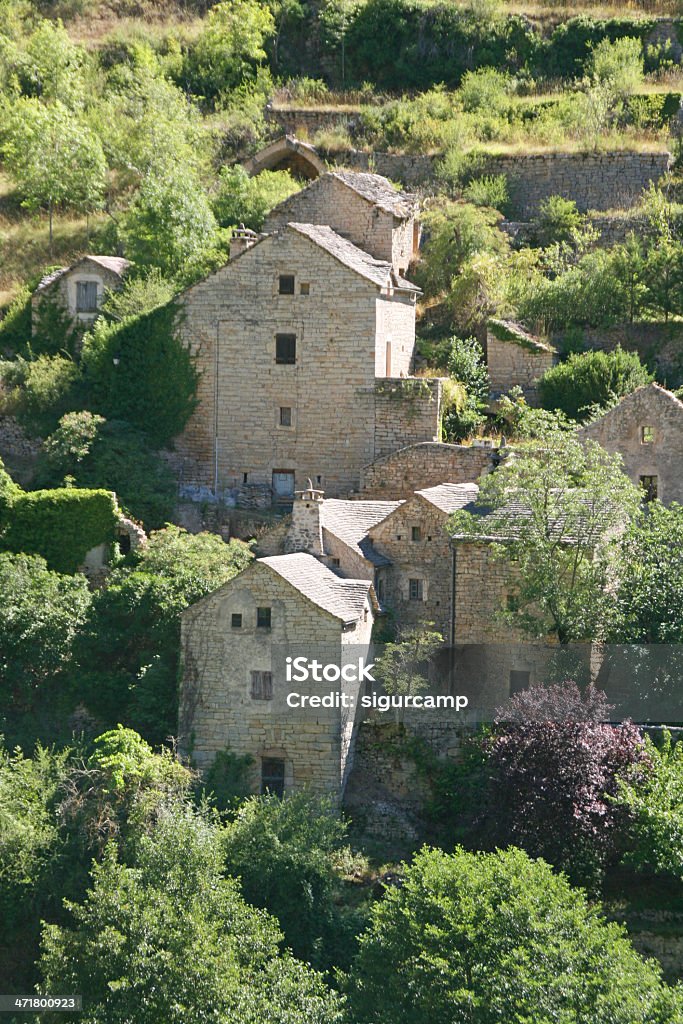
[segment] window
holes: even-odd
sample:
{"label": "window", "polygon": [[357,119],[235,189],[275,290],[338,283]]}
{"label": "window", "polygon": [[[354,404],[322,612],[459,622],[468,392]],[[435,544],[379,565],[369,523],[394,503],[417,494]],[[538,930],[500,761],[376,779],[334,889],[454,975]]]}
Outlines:
{"label": "window", "polygon": [[271,700],[273,695],[272,674],[270,671],[251,671],[251,698],[254,700]]}
{"label": "window", "polygon": [[376,590],[377,598],[379,602],[383,602],[384,598],[385,591],[384,580],[383,578],[378,578],[376,584]]}
{"label": "window", "polygon": [[654,441],[654,427],[647,425],[641,427],[641,443],[646,444],[652,444]]}
{"label": "window", "polygon": [[333,557],[332,556],[331,561],[332,566],[337,567],[341,566],[340,565],[340,559],[337,557]]}
{"label": "window", "polygon": [[279,797],[284,796],[285,770],[285,763],[283,759],[275,758],[263,758],[261,765],[261,794],[270,793]]}
{"label": "window", "polygon": [[302,282],[300,286],[300,294],[307,297],[310,293],[310,284],[307,282]]}
{"label": "window", "polygon": [[423,599],[423,581],[420,579],[409,579],[409,599],[420,601]]}
{"label": "window", "polygon": [[233,613],[231,616],[231,627],[234,629],[238,629],[242,627],[242,613]]}
{"label": "window", "polygon": [[413,542],[417,542],[421,540],[421,528],[418,526],[411,526],[411,539]]}
{"label": "window", "polygon": [[276,334],[276,363],[284,365],[294,365],[296,362],[296,334]]}
{"label": "window", "polygon": [[249,473],[245,472],[243,474],[243,484],[247,484],[248,482],[248,474]]}
{"label": "window", "polygon": [[509,612],[513,612],[517,610],[518,604],[517,599],[517,595],[513,593],[508,593],[505,600],[506,610]]}
{"label": "window", "polygon": [[655,500],[658,496],[658,477],[655,475],[640,475],[640,484],[645,492],[645,500],[649,502]]}
{"label": "window", "polygon": [[291,407],[280,407],[279,412],[279,420],[280,426],[291,427],[292,423],[292,411]]}
{"label": "window", "polygon": [[402,535],[397,535],[397,538],[395,538],[399,541],[402,540]]}
{"label": "window", "polygon": [[512,670],[509,674],[509,682],[510,696],[528,688],[530,681],[530,671]]}
{"label": "window", "polygon": [[294,295],[295,291],[295,279],[294,275],[285,274],[287,275],[279,275],[279,294],[284,295]]}
{"label": "window", "polygon": [[93,312],[97,310],[98,306],[98,293],[97,282],[93,281],[86,281],[84,282],[77,282],[77,287],[76,306],[78,312]]}
{"label": "window", "polygon": [[322,485],[322,474],[321,476],[320,474],[316,476],[316,482],[318,486]]}
{"label": "window", "polygon": [[267,629],[271,628],[271,607],[257,607],[257,628]]}

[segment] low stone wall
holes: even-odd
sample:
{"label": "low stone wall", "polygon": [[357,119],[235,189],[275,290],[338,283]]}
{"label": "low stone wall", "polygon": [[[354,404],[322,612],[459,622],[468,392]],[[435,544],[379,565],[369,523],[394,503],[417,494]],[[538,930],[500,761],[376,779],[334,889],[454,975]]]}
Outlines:
{"label": "low stone wall", "polygon": [[494,455],[491,449],[438,442],[425,442],[402,448],[375,461],[364,468],[361,474],[360,496],[365,499],[392,500],[411,497],[414,491],[446,482],[455,483],[473,482],[493,467]]}
{"label": "low stone wall", "polygon": [[551,347],[538,343],[530,343],[497,337],[489,330],[486,347],[486,359],[493,395],[507,394],[513,387],[520,387],[525,398],[531,404],[537,404],[536,384],[546,371],[552,367],[556,359],[556,354]]}
{"label": "low stone wall", "polygon": [[375,383],[375,454],[379,457],[416,442],[438,439],[441,406],[442,382],[441,378],[380,378]]}
{"label": "low stone wall", "polygon": [[311,140],[319,131],[332,129],[340,127],[353,131],[358,127],[358,114],[355,110],[333,109],[298,108],[294,107],[280,108],[268,106],[266,110],[267,120],[281,127],[286,134],[294,135],[303,140]]}

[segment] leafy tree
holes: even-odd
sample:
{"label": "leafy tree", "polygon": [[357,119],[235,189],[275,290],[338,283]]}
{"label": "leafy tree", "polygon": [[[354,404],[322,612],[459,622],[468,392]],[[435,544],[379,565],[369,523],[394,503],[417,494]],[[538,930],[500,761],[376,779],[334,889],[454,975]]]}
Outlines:
{"label": "leafy tree", "polygon": [[604,39],[596,45],[592,52],[589,64],[589,71],[596,82],[607,87],[615,98],[623,99],[637,91],[642,84],[644,75],[642,42],[638,39],[629,37],[622,37],[613,42],[608,39]]}
{"label": "leafy tree", "polygon": [[632,525],[624,540],[616,597],[617,611],[610,637],[614,643],[683,644],[683,565],[680,555],[683,543],[683,507],[675,503],[668,508],[655,500],[650,503]]}
{"label": "leafy tree", "polygon": [[24,349],[31,336],[31,325],[32,315],[31,302],[32,290],[27,284],[19,289],[14,298],[6,309],[0,323],[0,349],[3,355],[16,354],[18,350]]}
{"label": "leafy tree", "polygon": [[683,744],[674,742],[669,732],[665,730],[661,746],[656,746],[647,736],[645,741],[646,764],[624,772],[620,778],[616,806],[629,815],[631,844],[625,855],[625,860],[641,871],[669,874],[679,878],[683,877]]}
{"label": "leafy tree", "polygon": [[266,214],[276,205],[298,190],[300,185],[288,171],[264,171],[251,178],[242,167],[238,165],[234,167],[222,167],[220,174],[217,193],[213,201],[213,211],[221,227],[235,226],[241,223],[252,230],[259,231],[262,227]]}
{"label": "leafy tree", "polygon": [[140,317],[168,304],[171,300],[176,290],[172,281],[165,279],[157,268],[151,268],[145,275],[128,275],[122,287],[107,294],[102,307],[107,316],[118,322]]}
{"label": "leafy tree", "polygon": [[623,834],[625,816],[611,800],[617,793],[617,776],[643,761],[642,740],[638,729],[629,722],[616,726],[605,724],[611,710],[604,694],[589,687],[583,695],[574,682],[548,687],[537,686],[517,694],[499,711],[499,726],[487,744],[491,777],[490,809],[499,839],[522,846],[531,856],[541,856],[557,868],[566,870],[577,884],[596,885],[609,858],[613,856]]}
{"label": "leafy tree", "polygon": [[211,9],[202,32],[187,54],[183,74],[186,85],[196,95],[213,102],[221,93],[226,93],[254,76],[257,66],[265,60],[264,42],[275,33],[275,25],[271,11],[254,0],[234,0],[230,3],[219,3]]}
{"label": "leafy tree", "polygon": [[490,389],[488,373],[481,346],[474,338],[462,339],[455,337],[447,343],[446,366],[452,381],[465,390],[461,400],[451,402],[444,412],[442,426],[444,438],[452,442],[469,436],[483,423],[485,407]]}
{"label": "leafy tree", "polygon": [[0,553],[0,592],[4,595],[0,611],[0,684],[3,706],[20,710],[32,709],[37,699],[47,699],[46,687],[53,687],[53,693],[71,665],[74,640],[85,619],[90,602],[90,595],[85,578],[61,575],[48,569],[44,559],[32,555]]}
{"label": "leafy tree", "polygon": [[9,122],[3,143],[3,156],[7,168],[23,196],[23,204],[30,209],[48,209],[50,254],[53,242],[53,216],[56,209],[72,207],[88,213],[101,205],[105,183],[106,164],[100,140],[78,116],[58,100],[47,106],[35,99],[24,99],[17,102],[10,112]]}
{"label": "leafy tree", "polygon": [[240,878],[244,897],[249,903],[266,909],[276,917],[284,933],[286,943],[297,956],[325,967],[330,966],[329,947],[339,923],[334,902],[338,887],[334,869],[336,859],[347,830],[329,800],[313,798],[305,793],[297,793],[283,799],[270,795],[249,798],[240,806],[224,834],[225,863],[228,873]]}
{"label": "leafy tree", "polygon": [[376,903],[349,981],[351,1012],[359,1024],[450,1024],[457,1020],[474,1024],[507,1024],[511,1021],[571,1021],[581,1024],[629,1024],[677,1021],[676,996],[661,981],[660,969],[651,961],[643,961],[633,949],[621,925],[605,922],[598,906],[589,905],[581,891],[572,889],[564,877],[555,875],[544,861],[534,861],[516,848],[489,854],[468,853],[459,848],[452,854],[424,848],[403,871],[402,885],[388,890],[383,900]]}
{"label": "leafy tree", "polygon": [[647,292],[645,277],[646,260],[641,239],[633,232],[629,232],[624,243],[613,248],[614,267],[615,272],[623,284],[628,300],[628,316],[629,322],[633,322],[642,310]]}
{"label": "leafy tree", "polygon": [[[381,653],[375,660],[375,677],[387,694],[403,696],[416,694],[428,687],[428,667],[430,661],[442,647],[444,639],[440,633],[432,629],[433,623],[424,622],[414,626],[401,626],[397,632],[396,639],[383,645]],[[397,710],[397,720],[401,719],[401,712]]]}
{"label": "leafy tree", "polygon": [[146,267],[157,267],[162,274],[171,277],[186,269],[186,265],[198,262],[214,244],[217,226],[207,197],[193,171],[180,165],[170,168],[152,169],[145,177],[123,220],[123,234],[127,254],[135,262]]}
{"label": "leafy tree", "polygon": [[617,403],[619,399],[652,381],[653,377],[641,362],[637,353],[624,351],[619,345],[615,350],[607,353],[598,350],[580,353],[571,353],[566,361],[548,369],[538,383],[538,392],[542,406],[549,410],[559,410],[575,420],[584,419],[593,407],[607,408]]}
{"label": "leafy tree", "polygon": [[84,67],[86,63],[86,55],[83,49],[73,43],[62,22],[58,20],[40,20],[22,46],[17,47],[13,70],[23,95],[38,98],[44,101],[60,101],[72,110],[82,105],[85,93]]}
{"label": "leafy tree", "polygon": [[495,211],[475,207],[467,204],[446,201],[432,207],[424,217],[426,238],[417,270],[420,285],[428,296],[437,296],[449,290],[453,281],[468,261],[483,254],[504,255],[508,246],[507,239],[497,227],[499,216]]}
{"label": "leafy tree", "polygon": [[229,579],[246,568],[252,557],[250,545],[234,538],[226,543],[222,538],[212,533],[191,534],[176,525],[167,525],[164,529],[151,534],[148,544],[139,551],[139,569],[144,572],[162,577],[172,582],[188,605],[215,590]]}
{"label": "leafy tree", "polygon": [[667,323],[672,316],[683,313],[683,245],[666,236],[661,236],[649,250],[645,262],[643,276],[646,289],[645,296],[646,304]]}
{"label": "leafy tree", "polygon": [[112,843],[102,863],[93,867],[91,887],[82,903],[67,903],[72,926],[45,925],[43,937],[42,974],[46,989],[84,993],[84,1021],[91,1024],[104,1020],[121,1023],[133,1019],[143,1024],[224,1021],[228,1024],[259,1024],[268,1019],[301,1024],[338,1024],[341,1019],[340,1001],[326,989],[319,975],[278,950],[279,934],[271,918],[244,903],[235,881],[223,878],[220,869],[220,832],[204,815],[183,807],[161,811],[152,834],[141,839],[134,867],[119,863]]}
{"label": "leafy tree", "polygon": [[517,563],[515,606],[500,615],[538,639],[553,633],[562,644],[595,639],[602,634],[613,613],[614,597],[607,591],[616,559],[617,536],[634,516],[640,500],[639,492],[621,470],[621,457],[610,455],[594,442],[581,443],[575,435],[553,427],[538,440],[519,444],[513,457],[482,480],[478,503],[491,511],[482,522],[481,517],[467,512],[456,513],[448,523],[452,532],[465,537],[496,536],[502,540],[491,548],[497,557]]}
{"label": "leafy tree", "polygon": [[543,199],[539,206],[539,211],[535,221],[535,229],[539,244],[545,247],[555,243],[570,242],[575,232],[582,227],[584,219],[577,209],[576,202],[558,195],[553,195]]}

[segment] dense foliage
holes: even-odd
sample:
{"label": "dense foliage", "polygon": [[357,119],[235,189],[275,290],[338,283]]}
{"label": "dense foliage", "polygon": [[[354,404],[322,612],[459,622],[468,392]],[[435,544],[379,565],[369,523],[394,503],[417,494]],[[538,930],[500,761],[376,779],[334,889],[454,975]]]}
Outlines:
{"label": "dense foliage", "polygon": [[550,410],[559,410],[573,419],[584,419],[597,407],[605,409],[615,404],[627,394],[652,381],[652,376],[641,362],[636,353],[623,351],[620,346],[608,353],[600,351],[570,354],[567,361],[549,369],[540,380],[538,386],[539,397],[543,407]]}

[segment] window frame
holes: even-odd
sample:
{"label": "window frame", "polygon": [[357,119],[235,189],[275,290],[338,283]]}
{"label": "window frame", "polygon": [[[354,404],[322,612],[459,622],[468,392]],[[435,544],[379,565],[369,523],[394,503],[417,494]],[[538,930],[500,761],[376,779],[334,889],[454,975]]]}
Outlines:
{"label": "window frame", "polygon": [[641,436],[640,439],[642,445],[650,445],[654,443],[654,428],[651,424],[641,425],[640,432]]}
{"label": "window frame", "polygon": [[409,578],[408,597],[410,601],[424,601],[424,580],[420,578]]}
{"label": "window frame", "polygon": [[[261,774],[260,791],[261,795],[265,795],[269,793],[276,796],[281,799],[284,795],[286,780],[286,763],[284,758],[263,756],[261,759]],[[267,766],[277,766],[277,770],[272,770],[267,773]],[[275,786],[269,786],[268,781],[275,782]]]}
{"label": "window frame", "polygon": [[250,696],[251,700],[266,701],[273,699],[273,683],[272,672],[268,670],[250,670]]}
{"label": "window frame", "polygon": [[243,617],[242,613],[231,613],[231,629],[241,629],[243,626]]}
{"label": "window frame", "polygon": [[297,361],[297,337],[296,333],[288,332],[277,332],[275,335],[275,361],[277,365],[296,365]]}
{"label": "window frame", "polygon": [[[279,406],[279,426],[286,428],[291,428],[293,425],[293,407],[285,407]],[[287,414],[284,419],[283,414]]]}
{"label": "window frame", "polygon": [[[272,606],[257,606],[256,627],[257,629],[270,630],[272,627]],[[263,619],[267,619],[267,621],[260,621]]]}
{"label": "window frame", "polygon": [[[278,294],[285,296],[294,296],[296,293],[296,278],[295,274],[278,274]],[[289,288],[289,282],[291,282],[291,291]],[[285,287],[282,286],[286,281],[287,283]]]}
{"label": "window frame", "polygon": [[[76,281],[76,312],[85,314],[97,312],[99,308],[98,304],[99,294],[98,282],[93,280]],[[92,294],[94,289],[94,304],[82,305],[79,297],[82,291]]]}

